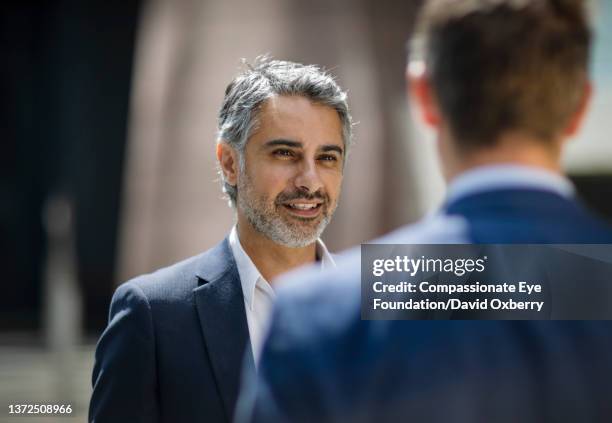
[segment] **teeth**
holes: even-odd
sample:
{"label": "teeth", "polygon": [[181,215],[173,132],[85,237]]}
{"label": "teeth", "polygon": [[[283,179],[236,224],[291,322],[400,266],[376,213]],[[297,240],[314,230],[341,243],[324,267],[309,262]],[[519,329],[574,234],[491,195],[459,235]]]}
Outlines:
{"label": "teeth", "polygon": [[300,204],[292,203],[288,205],[290,206],[290,207],[301,210],[310,210],[315,208],[319,205],[317,204]]}

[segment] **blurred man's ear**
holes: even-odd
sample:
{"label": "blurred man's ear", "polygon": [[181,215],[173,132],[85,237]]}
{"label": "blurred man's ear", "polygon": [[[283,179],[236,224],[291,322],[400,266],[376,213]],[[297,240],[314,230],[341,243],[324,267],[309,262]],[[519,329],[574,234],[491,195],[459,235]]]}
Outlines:
{"label": "blurred man's ear", "polygon": [[577,110],[571,118],[564,132],[565,137],[572,137],[576,135],[580,129],[585,119],[587,112],[593,93],[593,86],[591,81],[586,81]]}
{"label": "blurred man's ear", "polygon": [[235,149],[225,142],[218,142],[216,148],[216,155],[224,176],[224,181],[231,185],[235,186],[237,184],[238,166],[238,157]]}
{"label": "blurred man's ear", "polygon": [[436,129],[440,126],[441,119],[438,106],[428,78],[426,75],[423,63],[410,63],[406,71],[406,76],[408,92],[408,96],[416,103],[422,120],[428,125]]}

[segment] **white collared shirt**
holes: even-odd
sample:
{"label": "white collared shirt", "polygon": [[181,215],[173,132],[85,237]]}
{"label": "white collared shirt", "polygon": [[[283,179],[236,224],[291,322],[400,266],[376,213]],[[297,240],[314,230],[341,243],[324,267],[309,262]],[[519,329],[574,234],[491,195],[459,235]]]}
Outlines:
{"label": "white collared shirt", "polygon": [[[251,259],[241,246],[237,232],[236,226],[234,226],[229,236],[229,244],[235,259],[241,283],[250,338],[254,360],[257,365],[269,316],[272,310],[273,303],[276,296],[274,291],[270,284],[263,278]],[[317,256],[320,260],[321,268],[335,267],[335,262],[322,241],[319,238],[316,243]]]}

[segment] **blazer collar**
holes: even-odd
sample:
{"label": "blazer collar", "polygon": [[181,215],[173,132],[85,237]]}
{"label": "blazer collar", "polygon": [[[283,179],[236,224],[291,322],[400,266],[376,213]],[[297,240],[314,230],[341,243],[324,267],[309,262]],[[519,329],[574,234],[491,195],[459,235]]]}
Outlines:
{"label": "blazer collar", "polygon": [[508,165],[496,165],[480,166],[464,172],[451,181],[447,190],[446,203],[450,204],[472,195],[501,190],[533,190],[551,192],[570,200],[574,195],[574,188],[571,182],[563,175],[544,169],[532,166]]}
{"label": "blazer collar", "polygon": [[232,420],[234,409],[238,395],[242,372],[256,372],[250,342],[243,295],[237,267],[226,238],[218,245],[204,254],[201,259],[196,273],[199,285],[194,291],[196,307],[215,379],[225,408],[228,422]]}

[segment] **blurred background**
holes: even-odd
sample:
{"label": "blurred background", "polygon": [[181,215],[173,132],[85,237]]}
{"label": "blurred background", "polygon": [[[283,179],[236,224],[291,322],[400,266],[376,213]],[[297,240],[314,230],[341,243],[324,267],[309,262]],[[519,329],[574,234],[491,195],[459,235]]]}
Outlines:
{"label": "blurred background", "polygon": [[[74,407],[72,418],[36,418],[39,422],[86,420],[94,345],[106,323],[110,298],[118,283],[206,250],[221,240],[233,225],[233,213],[222,198],[214,160],[216,117],[226,86],[240,69],[240,59],[268,53],[276,58],[319,64],[332,71],[349,94],[357,141],[346,170],[341,204],[324,238],[331,251],[339,251],[422,217],[440,204],[444,191],[431,136],[411,120],[404,85],[405,45],[420,1],[390,0],[258,0],[125,0],[120,2],[96,0],[7,1],[0,6],[0,41],[3,53],[0,105],[0,266],[3,271],[0,322],[0,422],[9,421],[8,403],[64,403]],[[592,4],[597,37],[592,68],[597,92],[585,128],[569,148],[563,162],[584,200],[609,219],[612,213],[612,135],[612,3],[601,0]]]}

